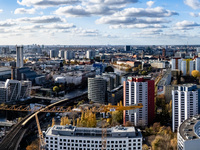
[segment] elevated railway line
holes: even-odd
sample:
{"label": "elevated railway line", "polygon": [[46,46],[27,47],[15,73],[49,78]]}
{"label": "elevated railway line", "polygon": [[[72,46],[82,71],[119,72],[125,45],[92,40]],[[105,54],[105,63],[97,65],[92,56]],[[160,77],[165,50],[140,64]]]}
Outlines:
{"label": "elevated railway line", "polygon": [[[0,150],[18,150],[20,142],[28,129],[32,126],[36,124],[35,119],[35,117],[36,113],[39,119],[44,113],[41,112],[46,112],[43,110],[48,109],[50,109],[56,106],[61,106],[68,103],[69,104],[76,101],[77,101],[88,98],[87,97],[87,93],[83,93],[85,94],[79,95],[69,99],[65,99],[60,101],[58,101],[43,108],[41,108],[32,113],[33,114],[28,115],[25,117],[18,123],[13,126],[9,132],[2,140],[0,143]],[[22,108],[21,106],[20,108]],[[5,108],[4,110],[6,110]],[[18,111],[20,111],[19,109]]]}

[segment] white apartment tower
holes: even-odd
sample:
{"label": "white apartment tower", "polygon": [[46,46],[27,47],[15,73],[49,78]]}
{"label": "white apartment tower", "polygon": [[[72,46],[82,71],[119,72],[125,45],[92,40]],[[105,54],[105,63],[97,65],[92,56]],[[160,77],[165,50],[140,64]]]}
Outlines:
{"label": "white apartment tower", "polygon": [[124,106],[128,106],[136,104],[141,103],[143,104],[143,108],[134,110],[126,111],[124,111],[124,124],[128,121],[132,122],[135,126],[145,126],[153,120],[154,116],[154,82],[153,80],[149,80],[145,81],[144,78],[129,77],[127,81],[124,81],[124,85],[123,86],[124,90],[123,94],[124,98]]}
{"label": "white apartment tower", "polygon": [[74,59],[74,52],[72,51],[68,51],[70,50],[64,52],[64,59],[69,59],[67,60]]}
{"label": "white apartment tower", "polygon": [[23,67],[23,46],[16,46],[16,50],[17,60],[16,67],[19,68]]}
{"label": "white apartment tower", "polygon": [[91,50],[88,50],[86,53],[86,58],[89,59],[94,59],[95,55],[95,51]]}
{"label": "white apartment tower", "polygon": [[57,55],[61,58],[64,58],[64,50],[59,50],[59,55]]}
{"label": "white apartment tower", "polygon": [[195,65],[195,70],[198,70],[200,73],[200,58],[196,58]]}
{"label": "white apartment tower", "polygon": [[198,114],[198,104],[199,90],[198,90],[196,85],[192,84],[185,84],[183,85],[178,87],[178,90],[172,90],[172,128],[173,132],[175,132],[182,122],[187,119],[193,116]]}
{"label": "white apartment tower", "polygon": [[194,69],[194,63],[192,59],[185,59],[187,60],[182,60],[181,64],[181,68],[182,74],[183,76],[190,75],[191,75],[191,73]]}
{"label": "white apartment tower", "polygon": [[178,69],[181,70],[181,65],[182,59],[179,57],[171,59],[172,70]]}

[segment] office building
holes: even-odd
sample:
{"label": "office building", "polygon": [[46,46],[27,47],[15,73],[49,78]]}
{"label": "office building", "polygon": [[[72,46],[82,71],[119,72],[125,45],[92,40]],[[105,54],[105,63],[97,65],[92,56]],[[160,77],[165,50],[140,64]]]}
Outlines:
{"label": "office building", "polygon": [[119,85],[119,86],[110,91],[107,92],[108,96],[108,103],[111,103],[113,105],[118,105],[116,104],[123,100],[123,85]]}
{"label": "office building", "polygon": [[198,114],[199,110],[199,102],[198,102],[200,95],[199,93],[200,91],[195,84],[183,84],[185,85],[178,86],[178,90],[172,90],[172,128],[173,132],[175,132],[182,122],[187,119],[193,116]]}
{"label": "office building", "polygon": [[191,73],[194,69],[194,63],[192,59],[186,59],[182,60],[181,64],[181,68],[182,74],[183,76],[190,75],[191,75]]}
{"label": "office building", "polygon": [[[62,150],[60,149],[67,150],[102,150],[102,129],[100,128],[89,128],[75,127],[70,125],[62,126],[58,125],[54,125],[53,127],[48,128],[48,129],[45,133],[45,141],[47,149],[48,150]],[[106,137],[106,150],[142,150],[142,135],[140,130],[135,128],[136,127],[114,127],[112,128],[107,128]]]}
{"label": "office building", "polygon": [[5,86],[5,82],[0,82],[0,103],[4,103],[8,101],[8,93],[6,92],[8,92],[6,87]]}
{"label": "office building", "polygon": [[127,45],[124,47],[124,51],[130,51],[130,49],[131,49],[129,45]]}
{"label": "office building", "polygon": [[31,88],[32,84],[31,81],[23,81],[13,80],[7,79],[6,82],[0,82],[0,102],[8,102],[20,100],[29,98],[31,93]]}
{"label": "office building", "polygon": [[128,80],[123,82],[125,83],[123,85],[124,90],[123,94],[124,98],[124,106],[127,106],[136,104],[141,103],[143,104],[143,108],[135,110],[136,111],[131,110],[127,111],[124,111],[124,125],[127,121],[131,121],[135,126],[146,126],[152,122],[154,118],[154,80],[150,80],[140,77],[128,77]]}
{"label": "office building", "polygon": [[23,46],[16,46],[16,50],[17,60],[16,67],[19,68],[23,67]]}
{"label": "office building", "polygon": [[8,102],[13,101],[15,101],[19,99],[20,97],[21,86],[20,81],[16,80],[10,80],[8,79],[5,83],[5,87],[7,88],[8,96],[8,101],[7,99]]}
{"label": "office building", "polygon": [[178,129],[177,134],[177,150],[199,150],[200,148],[200,115],[197,115],[190,118],[189,118],[182,123],[181,124]]}
{"label": "office building", "polygon": [[32,83],[31,81],[21,81],[21,88],[20,95],[20,99],[24,99],[30,97],[31,93],[31,89]]}
{"label": "office building", "polygon": [[107,85],[106,80],[101,77],[95,77],[93,78],[88,78],[88,99],[95,102],[103,104],[107,103],[106,96],[107,89]]}

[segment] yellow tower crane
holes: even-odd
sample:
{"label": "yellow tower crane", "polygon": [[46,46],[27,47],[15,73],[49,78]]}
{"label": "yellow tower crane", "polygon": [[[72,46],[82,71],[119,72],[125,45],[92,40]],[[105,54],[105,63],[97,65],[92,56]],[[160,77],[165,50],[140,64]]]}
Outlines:
{"label": "yellow tower crane", "polygon": [[[127,106],[123,106],[121,101],[119,101],[121,102],[116,105],[112,105],[110,104],[103,106],[102,107],[104,113],[116,111],[121,111],[130,110],[134,110],[140,108],[144,107],[143,106],[142,103],[137,104],[135,105]],[[103,127],[104,125],[103,123],[102,125],[102,148],[100,149],[105,150],[106,150],[107,146],[106,147],[107,141],[107,128]]]}

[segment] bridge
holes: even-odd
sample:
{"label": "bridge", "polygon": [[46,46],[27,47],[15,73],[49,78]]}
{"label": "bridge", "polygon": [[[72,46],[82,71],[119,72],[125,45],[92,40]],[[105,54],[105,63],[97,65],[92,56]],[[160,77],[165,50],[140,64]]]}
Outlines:
{"label": "bridge", "polygon": [[[70,103],[85,99],[87,98],[87,93],[85,93],[82,95],[76,96],[72,98],[68,99],[66,99],[56,102],[38,110],[31,114],[25,117],[19,122],[12,127],[8,134],[4,137],[0,143],[0,150],[18,150],[19,146],[20,143],[27,130],[36,125],[35,117],[36,113],[39,119],[41,117],[45,114],[43,113],[45,109],[50,109],[55,107],[56,106],[61,106],[65,104],[70,104]],[[18,111],[20,111],[19,109]]]}

